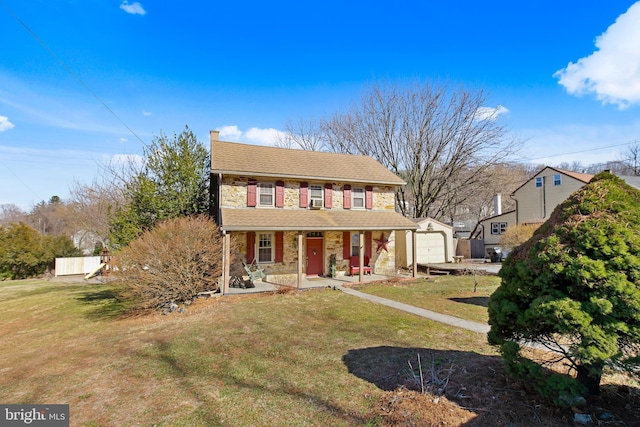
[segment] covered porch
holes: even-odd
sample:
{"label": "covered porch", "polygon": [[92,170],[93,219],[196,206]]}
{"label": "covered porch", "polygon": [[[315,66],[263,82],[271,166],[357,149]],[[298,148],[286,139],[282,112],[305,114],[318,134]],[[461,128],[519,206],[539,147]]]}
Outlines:
{"label": "covered porch", "polygon": [[[417,227],[414,222],[392,211],[271,210],[260,211],[222,208],[221,213],[221,228],[224,238],[223,272],[221,289],[223,294],[245,293],[275,290],[280,286],[287,286],[298,289],[332,286],[338,284],[384,280],[397,275],[395,260],[394,233],[398,230],[411,231],[413,244],[416,245],[415,232]],[[273,262],[263,262],[258,258],[258,268],[262,268],[267,276],[266,283],[256,279],[254,288],[235,288],[230,285],[231,278],[238,275],[231,270],[244,259],[245,263],[251,263],[256,254],[264,254],[262,242],[271,238],[275,247]],[[232,246],[241,247],[234,256],[231,252]],[[416,277],[418,271],[414,266],[411,276]],[[232,245],[231,238],[235,235],[237,245]],[[371,262],[371,268],[367,268],[367,261]],[[318,262],[312,260],[317,256]]]}

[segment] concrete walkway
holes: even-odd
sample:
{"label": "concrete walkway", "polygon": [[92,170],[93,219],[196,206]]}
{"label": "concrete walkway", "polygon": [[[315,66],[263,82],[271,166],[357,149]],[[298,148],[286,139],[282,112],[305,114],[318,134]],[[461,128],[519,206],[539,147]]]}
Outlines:
{"label": "concrete walkway", "polygon": [[410,313],[435,321],[456,327],[469,330],[474,332],[486,334],[490,329],[489,325],[471,321],[435,312],[399,302],[360,292],[350,288],[346,288],[340,285],[336,285],[335,288],[340,290],[347,294],[403,311]]}

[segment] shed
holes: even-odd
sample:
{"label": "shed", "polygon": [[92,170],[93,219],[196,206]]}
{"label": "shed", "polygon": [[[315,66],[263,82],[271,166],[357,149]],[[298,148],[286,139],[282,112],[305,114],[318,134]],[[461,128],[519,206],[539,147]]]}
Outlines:
{"label": "shed", "polygon": [[[414,220],[418,226],[416,233],[416,258],[418,264],[426,264],[452,262],[455,254],[454,247],[454,228],[431,218],[420,218]],[[398,231],[396,238],[396,264],[403,267],[411,267],[411,261],[413,258],[412,236],[410,231]]]}

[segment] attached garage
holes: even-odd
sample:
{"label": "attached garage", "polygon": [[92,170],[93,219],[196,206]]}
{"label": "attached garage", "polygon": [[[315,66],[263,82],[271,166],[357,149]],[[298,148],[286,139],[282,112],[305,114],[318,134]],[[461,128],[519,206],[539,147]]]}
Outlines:
{"label": "attached garage", "polygon": [[[418,264],[427,264],[453,262],[454,251],[453,236],[453,227],[452,227],[430,218],[424,218],[415,220],[419,227],[416,233],[416,258]],[[397,257],[396,264],[407,268],[411,267],[413,250],[412,239],[411,232],[398,232],[396,247]]]}

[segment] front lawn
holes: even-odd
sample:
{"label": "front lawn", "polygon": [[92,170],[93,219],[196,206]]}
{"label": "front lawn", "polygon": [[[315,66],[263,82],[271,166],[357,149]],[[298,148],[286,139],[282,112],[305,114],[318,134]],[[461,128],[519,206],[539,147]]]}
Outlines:
{"label": "front lawn", "polygon": [[0,351],[0,401],[6,403],[70,403],[72,425],[89,426],[153,425],[166,426],[256,425],[291,426],[318,425],[364,425],[381,421],[374,409],[384,389],[393,389],[410,376],[408,362],[411,358],[415,367],[418,352],[426,360],[433,356],[443,363],[455,358],[455,366],[463,366],[466,359],[497,359],[483,335],[446,326],[364,301],[337,291],[327,289],[294,293],[198,300],[184,314],[152,315],[134,318],[118,318],[119,307],[107,285],[71,284],[36,281],[17,281],[0,283],[0,296],[4,302],[0,316],[2,344]]}
{"label": "front lawn", "polygon": [[416,306],[433,311],[481,323],[488,323],[488,312],[487,308],[490,295],[496,290],[500,283],[500,277],[488,275],[476,275],[474,280],[473,275],[448,275],[446,276],[434,276],[416,281],[375,283],[360,285],[356,289],[363,292]]}

